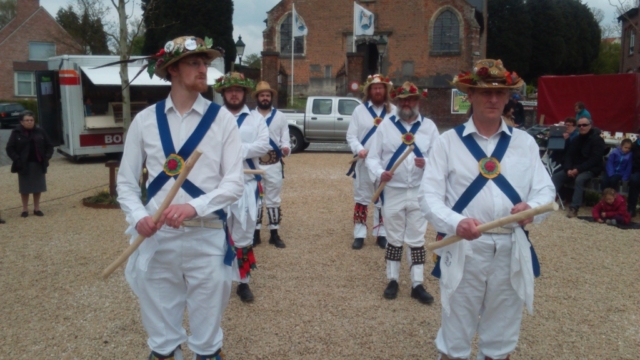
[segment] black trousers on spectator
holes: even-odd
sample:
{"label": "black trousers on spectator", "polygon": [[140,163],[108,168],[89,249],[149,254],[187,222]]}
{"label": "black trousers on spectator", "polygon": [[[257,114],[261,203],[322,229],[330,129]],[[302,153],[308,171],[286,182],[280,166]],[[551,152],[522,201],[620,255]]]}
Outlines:
{"label": "black trousers on spectator", "polygon": [[628,210],[634,217],[636,213],[636,207],[638,202],[638,198],[640,194],[640,171],[631,174],[628,185],[629,186],[628,201]]}
{"label": "black trousers on spectator", "polygon": [[600,189],[603,190],[607,188],[611,188],[619,192],[619,186],[620,182],[622,179],[622,175],[618,175],[618,174],[610,176],[608,176],[606,172],[603,172],[601,176],[600,185]]}

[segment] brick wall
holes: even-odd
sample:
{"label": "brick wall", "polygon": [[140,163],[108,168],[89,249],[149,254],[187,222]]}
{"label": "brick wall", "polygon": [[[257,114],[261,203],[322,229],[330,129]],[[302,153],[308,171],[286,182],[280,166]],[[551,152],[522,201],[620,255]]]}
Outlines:
{"label": "brick wall", "polygon": [[29,61],[29,42],[52,42],[56,44],[56,55],[67,54],[80,54],[80,47],[43,7],[39,7],[39,0],[18,0],[16,18],[0,31],[0,80],[0,99],[9,99],[14,98],[14,70],[26,70],[47,69],[46,62]]}
{"label": "brick wall", "polygon": [[427,98],[420,101],[420,113],[424,116],[429,118],[435,122],[440,132],[447,130],[467,121],[468,117],[465,115],[451,114],[451,89],[441,88],[435,88],[429,90]]}
{"label": "brick wall", "polygon": [[[621,48],[620,71],[621,73],[636,72],[640,72],[640,31],[637,30],[638,28],[639,19],[640,15],[637,14],[628,20],[624,18],[622,28],[623,28],[621,40]],[[635,39],[634,50],[632,54],[630,54],[630,33],[635,33]]]}
{"label": "brick wall", "polygon": [[[468,69],[484,50],[480,48],[480,28],[475,19],[475,9],[464,0],[406,0],[401,3],[381,0],[363,4],[376,15],[376,38],[381,34],[386,37],[388,44],[382,67],[396,84],[409,79],[422,87],[437,88],[448,88],[453,75],[462,69]],[[332,78],[336,76],[347,60],[347,39],[352,33],[353,2],[349,0],[333,0],[330,7],[324,0],[283,0],[268,13],[267,28],[263,33],[263,51],[276,53],[280,52],[278,33],[281,22],[290,12],[294,1],[297,13],[304,19],[309,31],[305,39],[305,55],[295,57],[295,87],[301,89],[310,84],[310,79],[318,75],[311,72],[312,65],[319,65],[323,71],[326,65],[332,65]],[[430,34],[433,23],[438,14],[447,9],[455,13],[462,25],[460,54],[452,56],[435,56],[430,54],[431,46]],[[402,76],[402,64],[406,61],[414,62],[414,75],[409,77]],[[291,67],[290,56],[279,56],[279,63],[289,74]],[[263,60],[263,73],[268,74],[268,67],[272,60]],[[358,75],[348,71],[350,78]]]}

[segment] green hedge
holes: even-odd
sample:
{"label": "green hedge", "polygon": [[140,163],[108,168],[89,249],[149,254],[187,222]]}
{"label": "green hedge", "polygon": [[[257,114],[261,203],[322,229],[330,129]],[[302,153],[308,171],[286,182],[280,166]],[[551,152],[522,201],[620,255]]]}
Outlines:
{"label": "green hedge", "polygon": [[18,103],[22,105],[27,110],[31,111],[35,114],[36,122],[37,123],[39,123],[38,110],[37,102],[36,100],[28,99],[10,99],[6,100],[4,99],[0,99],[0,103]]}

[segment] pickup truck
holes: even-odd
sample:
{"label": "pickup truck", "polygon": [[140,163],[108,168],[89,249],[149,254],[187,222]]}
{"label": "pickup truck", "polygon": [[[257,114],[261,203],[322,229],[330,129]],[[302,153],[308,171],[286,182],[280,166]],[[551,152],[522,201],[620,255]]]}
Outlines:
{"label": "pickup truck", "polygon": [[349,97],[323,96],[315,96],[307,98],[306,109],[304,112],[296,110],[286,109],[281,110],[285,115],[288,121],[292,152],[295,153],[305,150],[311,142],[333,142],[346,143],[346,135],[353,111],[362,102],[358,99]]}

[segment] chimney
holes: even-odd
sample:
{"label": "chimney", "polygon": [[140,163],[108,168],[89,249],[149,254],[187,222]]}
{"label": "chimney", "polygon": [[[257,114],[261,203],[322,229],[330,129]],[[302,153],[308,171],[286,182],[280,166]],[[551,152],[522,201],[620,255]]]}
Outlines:
{"label": "chimney", "polygon": [[16,18],[24,19],[32,14],[39,9],[40,5],[40,0],[17,0],[16,5]]}

